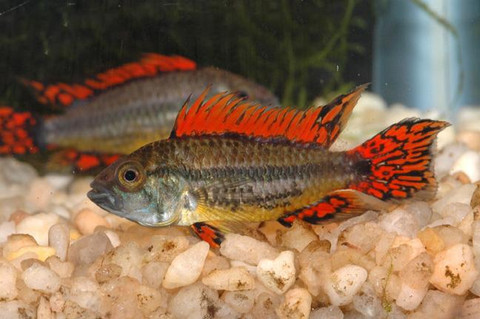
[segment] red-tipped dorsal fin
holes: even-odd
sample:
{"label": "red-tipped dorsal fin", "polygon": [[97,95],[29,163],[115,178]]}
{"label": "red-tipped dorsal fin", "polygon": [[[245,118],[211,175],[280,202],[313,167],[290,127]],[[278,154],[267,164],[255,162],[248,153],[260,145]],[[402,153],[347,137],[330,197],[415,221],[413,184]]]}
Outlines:
{"label": "red-tipped dorsal fin", "polygon": [[38,101],[43,104],[66,106],[71,105],[74,101],[87,99],[100,92],[105,90],[125,83],[131,80],[136,79],[156,76],[161,73],[177,71],[188,71],[196,69],[196,62],[180,56],[167,56],[153,53],[143,54],[142,59],[137,62],[128,63],[108,70],[84,81],[80,84],[54,83],[56,84],[45,85],[37,81],[22,79],[23,83],[34,91]]}
{"label": "red-tipped dorsal fin", "polygon": [[269,107],[256,104],[237,97],[232,93],[220,93],[206,100],[209,89],[207,89],[190,105],[189,100],[185,103],[179,113],[172,133],[171,138],[178,138],[186,136],[233,134],[250,137],[258,137],[267,139],[281,137],[297,143],[315,143],[327,148],[332,144],[341,132],[366,85],[362,85],[348,94],[339,96],[330,103],[324,106],[311,108],[304,111],[291,108]]}

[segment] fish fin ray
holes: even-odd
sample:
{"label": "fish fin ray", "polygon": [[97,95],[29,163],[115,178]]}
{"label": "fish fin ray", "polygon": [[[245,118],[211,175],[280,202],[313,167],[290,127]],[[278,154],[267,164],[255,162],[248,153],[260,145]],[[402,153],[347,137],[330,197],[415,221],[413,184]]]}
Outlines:
{"label": "fish fin ray", "polygon": [[99,93],[111,88],[121,85],[132,80],[156,76],[161,73],[177,71],[189,71],[197,69],[196,63],[189,59],[179,56],[167,56],[154,53],[146,53],[139,61],[127,63],[98,74],[91,78],[87,79],[82,83],[74,84],[69,84],[60,82],[52,84],[45,84],[38,81],[25,79],[21,79],[22,83],[33,91],[36,98],[41,104],[45,104],[65,107],[71,105],[76,101],[88,99]]}
{"label": "fish fin ray", "polygon": [[33,154],[39,151],[38,141],[36,137],[37,136],[38,120],[31,112],[16,112],[13,108],[6,106],[0,106],[0,155],[23,154]]}
{"label": "fish fin ray", "polygon": [[330,103],[321,107],[312,107],[304,111],[292,108],[269,107],[260,105],[236,96],[230,93],[219,93],[207,100],[206,97],[210,88],[208,87],[191,105],[188,100],[181,109],[177,117],[171,138],[178,138],[190,136],[220,135],[225,134],[266,139],[276,139],[280,138],[297,143],[314,143],[326,148],[330,147],[344,127],[360,95],[367,87],[363,84],[348,94],[339,96]]}
{"label": "fish fin ray", "polygon": [[347,155],[355,157],[357,161],[363,162],[362,168],[364,176],[360,181],[352,183],[348,188],[354,189],[376,197],[380,199],[396,201],[413,197],[424,200],[430,199],[436,191],[437,183],[434,174],[432,161],[435,150],[435,139],[438,133],[450,124],[446,122],[414,118],[409,118],[392,125],[357,147],[347,152]]}
{"label": "fish fin ray", "polygon": [[277,220],[284,226],[290,227],[296,218],[312,224],[318,224],[330,222],[338,222],[358,215],[369,209],[376,210],[381,210],[388,209],[391,205],[371,196],[362,193],[358,191],[347,189],[342,190],[337,190],[329,193],[320,200],[308,206],[286,214]]}

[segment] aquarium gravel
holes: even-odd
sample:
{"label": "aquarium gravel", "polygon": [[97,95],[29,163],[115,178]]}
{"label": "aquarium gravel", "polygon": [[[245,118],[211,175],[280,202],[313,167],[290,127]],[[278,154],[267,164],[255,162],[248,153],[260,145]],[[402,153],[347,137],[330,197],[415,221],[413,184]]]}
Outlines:
{"label": "aquarium gravel", "polygon": [[[256,235],[227,234],[220,248],[213,250],[182,227],[146,228],[107,213],[89,201],[86,196],[92,178],[49,174],[41,176],[29,165],[10,158],[0,158],[0,239],[2,251],[0,261],[0,318],[318,318],[479,318],[480,311],[480,110],[466,107],[459,115],[456,125],[440,133],[435,165],[439,186],[436,197],[429,202],[409,201],[395,207],[390,211],[369,212],[339,224],[311,225],[299,222],[288,229],[272,221],[260,224]],[[387,108],[380,98],[366,93],[356,108],[346,130],[333,147],[338,150],[350,148],[392,123],[412,115],[439,119],[438,113],[422,114],[399,105]]]}

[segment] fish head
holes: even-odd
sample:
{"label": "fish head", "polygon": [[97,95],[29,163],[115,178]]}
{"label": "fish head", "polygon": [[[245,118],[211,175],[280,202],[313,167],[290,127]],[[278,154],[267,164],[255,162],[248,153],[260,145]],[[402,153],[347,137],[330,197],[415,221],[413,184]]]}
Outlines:
{"label": "fish head", "polygon": [[94,180],[90,185],[92,189],[87,194],[88,198],[96,204],[111,213],[138,223],[145,226],[158,227],[171,225],[177,223],[180,216],[179,205],[180,207],[182,197],[185,192],[185,184],[181,178],[171,174],[165,174],[149,173],[144,162],[128,155],[114,163],[102,171]]}

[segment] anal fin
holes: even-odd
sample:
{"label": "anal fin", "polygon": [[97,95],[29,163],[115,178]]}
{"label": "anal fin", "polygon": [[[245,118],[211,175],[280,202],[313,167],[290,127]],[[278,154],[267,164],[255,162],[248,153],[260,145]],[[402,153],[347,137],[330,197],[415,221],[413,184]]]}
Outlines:
{"label": "anal fin", "polygon": [[328,194],[320,200],[310,205],[303,208],[287,214],[277,220],[283,225],[289,227],[291,226],[295,219],[300,219],[312,224],[319,224],[329,222],[342,221],[360,214],[369,209],[378,210],[388,209],[392,205],[376,198],[354,190],[345,189],[334,191]]}

